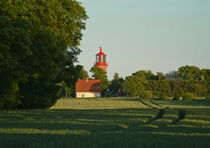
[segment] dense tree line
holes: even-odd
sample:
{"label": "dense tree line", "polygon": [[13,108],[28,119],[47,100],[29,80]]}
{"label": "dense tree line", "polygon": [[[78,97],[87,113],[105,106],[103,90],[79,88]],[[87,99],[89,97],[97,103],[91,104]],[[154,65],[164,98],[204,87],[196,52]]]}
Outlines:
{"label": "dense tree line", "polygon": [[34,0],[30,1],[18,0],[14,0],[10,1],[6,0],[1,0],[0,3],[0,109],[15,108],[46,108],[54,104],[60,96],[62,91],[61,86],[65,85],[69,90],[72,93],[74,89],[76,80],[80,77],[82,66],[74,64],[77,62],[77,55],[81,52],[78,46],[82,37],[81,31],[85,28],[85,21],[87,17],[85,10],[80,3],[74,0],[56,0],[52,1],[44,0],[38,1]]}
{"label": "dense tree line", "polygon": [[178,71],[171,72],[167,74],[162,74],[164,73],[158,72],[157,74],[153,74],[150,70],[146,71],[144,70],[135,72],[130,76],[125,77],[125,80],[121,79],[120,81],[115,79],[115,77],[111,82],[111,83],[109,87],[110,94],[111,96],[115,96],[119,95],[117,90],[123,90],[123,95],[134,96],[139,96],[144,98],[152,97],[156,97],[164,99],[170,97],[175,98],[179,98],[187,94],[192,94],[196,97],[205,97],[209,98],[210,94],[210,69],[199,69],[198,67],[194,66],[190,66],[186,65],[179,68]]}

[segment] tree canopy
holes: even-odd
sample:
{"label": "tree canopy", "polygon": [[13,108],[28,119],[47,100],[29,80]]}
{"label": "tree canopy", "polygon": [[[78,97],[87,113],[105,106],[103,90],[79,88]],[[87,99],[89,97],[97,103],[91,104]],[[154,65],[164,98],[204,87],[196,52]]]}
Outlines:
{"label": "tree canopy", "polygon": [[179,76],[177,77],[183,80],[201,80],[201,72],[199,68],[195,66],[191,66],[185,65],[187,66],[183,66],[179,68],[177,74],[175,75]]}
{"label": "tree canopy", "polygon": [[144,73],[140,72],[139,72],[135,73],[135,74],[131,76],[127,76],[125,79],[124,84],[123,84],[125,92],[129,94],[131,96],[138,96],[141,91],[144,91],[148,82],[146,79],[146,75],[145,77]]}
{"label": "tree canopy", "polygon": [[205,97],[205,95],[208,99],[210,95],[210,83],[209,79],[210,75],[210,70],[208,69],[201,69],[201,71],[198,67],[194,66],[190,66],[186,65],[179,68],[178,71],[174,71],[167,74],[165,74],[158,72],[155,74],[148,70],[149,71],[138,71],[134,73],[130,76],[127,76],[123,84],[123,87],[126,93],[130,96],[141,96],[140,98],[147,96],[144,94],[152,94],[152,97],[158,97],[163,99],[164,98],[178,96],[183,96],[186,94],[192,94],[195,96]]}
{"label": "tree canopy", "polygon": [[[0,96],[2,107],[0,105],[0,108],[6,108],[8,107],[3,107],[5,103],[2,98],[6,98],[11,92],[13,89],[13,102],[19,102],[15,107],[28,108],[45,108],[54,104],[59,97],[60,88],[59,83],[63,82],[73,89],[75,83],[78,78],[77,74],[81,72],[82,66],[76,65],[77,59],[77,55],[81,52],[78,46],[82,37],[82,30],[85,29],[85,20],[88,18],[85,11],[84,7],[82,7],[80,3],[74,0],[55,0],[51,1],[45,0],[33,0],[29,2],[22,0],[15,0],[11,1],[3,0],[0,3],[0,23],[1,27],[0,42],[0,71],[1,89],[5,91]],[[3,82],[7,83],[10,85],[3,84]],[[10,86],[10,88],[6,88],[6,86]]]}

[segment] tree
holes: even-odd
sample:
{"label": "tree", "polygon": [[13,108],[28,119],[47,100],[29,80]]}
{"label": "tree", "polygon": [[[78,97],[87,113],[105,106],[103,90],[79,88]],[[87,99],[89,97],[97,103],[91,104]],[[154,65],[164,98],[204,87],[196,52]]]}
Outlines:
{"label": "tree", "polygon": [[166,78],[164,74],[161,72],[157,72],[157,77],[156,75],[157,79],[158,80],[164,80]]}
{"label": "tree", "polygon": [[28,29],[28,23],[22,19],[18,18],[13,20],[5,16],[0,16],[0,71],[0,109],[16,108],[21,102],[20,101],[17,97],[19,91],[19,87],[18,84],[26,79],[26,76],[24,72],[25,70],[25,62],[23,62],[25,58],[31,55],[30,45],[31,45],[30,33]]}
{"label": "tree", "polygon": [[139,94],[140,93],[145,90],[145,87],[147,84],[148,83],[146,79],[136,76],[127,76],[125,79],[123,86],[124,87],[124,91],[131,96],[138,96]]}
{"label": "tree", "polygon": [[71,67],[65,67],[61,72],[58,77],[59,80],[63,82],[61,83],[60,84],[62,88],[61,93],[61,97],[72,96],[73,98],[76,94],[75,93],[75,85],[78,79],[87,79],[89,77],[87,71],[83,69],[83,66],[79,65],[74,66],[73,64]]}
{"label": "tree", "polygon": [[187,92],[183,94],[182,99],[183,100],[193,100],[195,98],[193,93]]}
{"label": "tree", "polygon": [[152,97],[152,93],[149,91],[142,90],[144,91],[140,91],[139,94],[139,99],[150,99]]}
{"label": "tree", "polygon": [[118,81],[120,78],[118,73],[115,73],[113,77],[113,79],[114,81]]}
{"label": "tree", "polygon": [[145,71],[147,70],[142,70],[138,71],[132,74],[133,76],[137,76],[143,78],[143,79],[152,80],[156,80],[157,79],[155,75],[149,70]]}
{"label": "tree", "polygon": [[57,85],[60,81],[56,79],[60,73],[62,69],[62,66],[61,53],[64,49],[65,48],[57,44],[53,44],[54,36],[42,30],[34,36],[36,43],[33,43],[33,47],[31,47],[32,55],[28,57],[24,60],[27,64],[27,68],[26,66],[28,76],[26,82],[22,83],[19,84],[20,88],[20,96],[25,96],[20,98],[21,102],[20,108],[47,108],[53,105],[59,97],[58,91],[62,88],[58,85]]}
{"label": "tree", "polygon": [[123,78],[120,78],[118,73],[115,73],[113,79],[110,84],[109,87],[109,94],[112,96],[121,96],[125,95],[123,88],[123,82],[124,82]]}
{"label": "tree", "polygon": [[[58,97],[60,88],[58,84],[63,81],[71,86],[75,85],[77,78],[76,73],[77,75],[81,69],[73,63],[77,62],[77,55],[81,52],[78,46],[82,37],[82,29],[85,29],[85,21],[87,17],[85,10],[80,3],[74,0],[61,0],[49,1],[45,0],[41,1],[32,1],[16,0],[11,1],[3,0],[0,3],[0,15],[7,16],[12,21],[20,18],[29,24],[28,30],[30,37],[30,48],[26,50],[24,46],[18,49],[25,52],[29,50],[29,54],[21,60],[24,66],[20,65],[21,72],[25,77],[25,81],[17,82],[16,83],[19,90],[18,97],[22,103],[20,107],[25,108],[45,108],[54,104]],[[17,39],[18,43],[25,41],[23,37]],[[61,75],[69,75],[69,78],[59,76]],[[72,84],[68,84],[71,80]],[[8,65],[11,65],[7,60]]]}
{"label": "tree", "polygon": [[208,81],[206,82],[210,83],[210,69],[203,69],[201,70],[202,80]]}
{"label": "tree", "polygon": [[170,96],[170,90],[171,92],[169,82],[166,80],[157,80],[158,85],[157,88],[157,93],[159,97],[160,98],[164,99],[165,98],[169,96]]}
{"label": "tree", "polygon": [[185,65],[187,66],[183,66],[179,68],[177,74],[178,78],[182,79],[183,80],[201,80],[201,72],[199,68],[195,66],[191,66]]}
{"label": "tree", "polygon": [[102,69],[98,67],[95,67],[95,66],[91,68],[90,71],[91,72],[93,73],[92,77],[96,79],[97,79],[101,80],[101,84],[102,94],[104,95],[106,91],[109,86],[109,82],[107,78],[106,72]]}
{"label": "tree", "polygon": [[209,98],[210,94],[210,69],[202,69],[201,71],[202,75],[202,79],[203,79],[207,89],[207,92],[205,96],[208,98]]}
{"label": "tree", "polygon": [[79,49],[75,46],[79,45],[82,36],[81,29],[85,29],[85,21],[87,17],[84,7],[81,6],[80,2],[73,0],[58,0],[50,1],[46,0],[38,1],[30,1],[30,2],[22,0],[12,0],[14,1],[0,0],[0,14],[6,16],[10,17],[12,19],[19,17],[29,22],[32,34],[37,33],[37,30],[45,30],[51,33],[56,37],[57,41],[61,40],[67,45],[71,47],[75,52],[79,52]]}
{"label": "tree", "polygon": [[79,78],[82,79],[88,79],[89,78],[88,73],[86,70],[82,69],[80,72]]}

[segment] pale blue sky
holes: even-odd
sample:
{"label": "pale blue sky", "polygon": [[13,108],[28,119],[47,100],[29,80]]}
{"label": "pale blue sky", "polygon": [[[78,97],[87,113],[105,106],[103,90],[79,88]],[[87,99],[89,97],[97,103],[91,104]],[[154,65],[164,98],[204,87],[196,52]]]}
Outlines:
{"label": "pale blue sky", "polygon": [[88,72],[95,62],[95,54],[99,52],[99,47],[102,46],[103,50],[107,55],[108,67],[108,78],[112,79],[115,72],[119,73],[123,77],[130,75],[130,74],[139,70],[150,70],[155,73],[160,72],[168,73],[168,72],[176,70],[181,66],[186,65],[194,65],[203,68],[210,68],[210,0],[80,0],[85,8],[89,17],[87,21],[86,28],[83,39],[80,47],[82,51],[79,57],[79,64],[84,65],[84,67]]}

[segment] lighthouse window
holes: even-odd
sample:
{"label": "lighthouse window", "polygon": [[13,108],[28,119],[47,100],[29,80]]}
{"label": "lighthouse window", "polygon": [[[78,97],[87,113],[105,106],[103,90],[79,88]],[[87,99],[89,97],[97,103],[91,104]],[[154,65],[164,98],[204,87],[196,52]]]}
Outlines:
{"label": "lighthouse window", "polygon": [[103,62],[103,58],[104,56],[102,54],[101,59],[100,61]]}
{"label": "lighthouse window", "polygon": [[97,54],[96,58],[96,62],[99,62],[99,56]]}
{"label": "lighthouse window", "polygon": [[106,62],[106,56],[104,56],[104,62]]}
{"label": "lighthouse window", "polygon": [[99,62],[101,62],[101,56],[99,56]]}

